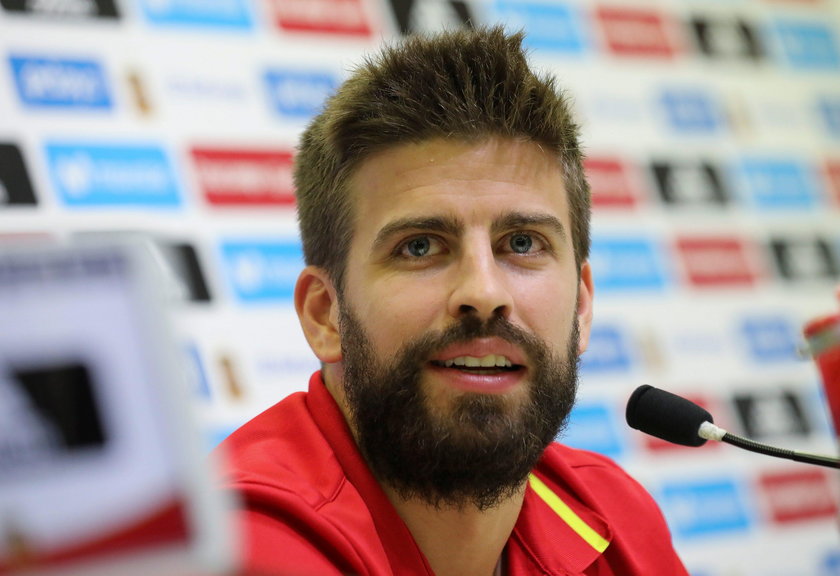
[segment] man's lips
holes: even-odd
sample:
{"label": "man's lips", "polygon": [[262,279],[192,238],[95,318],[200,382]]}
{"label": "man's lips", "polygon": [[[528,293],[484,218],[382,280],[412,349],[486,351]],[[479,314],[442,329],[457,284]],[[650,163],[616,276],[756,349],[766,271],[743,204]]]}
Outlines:
{"label": "man's lips", "polygon": [[493,354],[489,354],[482,357],[467,355],[459,356],[445,361],[441,364],[447,368],[455,367],[478,368],[512,368],[513,364],[506,356]]}
{"label": "man's lips", "polygon": [[482,394],[504,394],[519,388],[525,381],[525,373],[521,367],[510,369],[499,369],[465,368],[460,369],[440,367],[432,363],[429,373],[430,378],[449,388],[464,392]]}
{"label": "man's lips", "polygon": [[431,363],[438,367],[473,370],[479,371],[516,370],[524,367],[526,355],[517,346],[499,338],[485,338],[452,345],[439,352],[432,358]]}

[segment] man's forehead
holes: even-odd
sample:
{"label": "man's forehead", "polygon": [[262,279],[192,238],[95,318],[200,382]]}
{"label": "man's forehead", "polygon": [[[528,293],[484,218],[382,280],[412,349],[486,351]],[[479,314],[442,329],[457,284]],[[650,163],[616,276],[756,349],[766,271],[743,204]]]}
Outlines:
{"label": "man's forehead", "polygon": [[535,143],[508,139],[494,138],[475,142],[449,141],[440,139],[400,145],[378,152],[361,163],[348,181],[348,191],[354,214],[354,228],[380,229],[400,220],[431,218],[450,221],[450,227],[464,226],[468,220],[482,220],[497,227],[512,220],[511,214],[520,213],[520,220],[529,215],[548,214],[563,222],[568,222],[568,204],[561,167],[555,156],[547,153]]}
{"label": "man's forehead", "polygon": [[[493,137],[474,141],[437,138],[415,142],[400,143],[377,151],[357,163],[349,176],[347,183],[349,189],[358,193],[369,192],[383,184],[392,189],[434,179],[479,179],[484,177],[513,182],[541,179],[559,182],[561,187],[556,192],[563,192],[564,172],[560,158],[536,142],[509,138]],[[479,171],[464,171],[464,166],[479,168]]]}

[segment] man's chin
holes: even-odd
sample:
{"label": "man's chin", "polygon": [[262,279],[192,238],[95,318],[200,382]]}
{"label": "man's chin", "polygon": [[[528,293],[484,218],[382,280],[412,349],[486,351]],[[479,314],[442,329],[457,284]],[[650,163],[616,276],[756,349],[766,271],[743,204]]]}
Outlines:
{"label": "man's chin", "polygon": [[424,401],[429,420],[432,425],[451,439],[469,439],[468,444],[473,444],[476,439],[483,439],[491,444],[497,444],[495,436],[508,437],[516,430],[526,426],[523,420],[530,398],[526,390],[517,390],[501,395],[446,390],[442,393],[426,395]]}

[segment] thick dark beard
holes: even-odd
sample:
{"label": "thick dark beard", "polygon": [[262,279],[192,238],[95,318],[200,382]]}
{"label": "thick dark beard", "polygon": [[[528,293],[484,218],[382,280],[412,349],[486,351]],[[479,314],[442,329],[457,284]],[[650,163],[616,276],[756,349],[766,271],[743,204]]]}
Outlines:
{"label": "thick dark beard", "polygon": [[[482,511],[494,507],[518,491],[545,449],[565,426],[575,401],[577,385],[579,328],[573,323],[565,359],[553,354],[541,340],[498,316],[486,324],[469,315],[446,331],[428,333],[420,339],[406,343],[390,362],[378,358],[362,325],[351,311],[341,305],[340,325],[344,364],[344,384],[351,420],[361,452],[379,481],[389,485],[402,499],[419,499],[433,506],[462,509],[470,504]],[[527,353],[532,371],[527,400],[517,403],[503,396],[466,393],[459,397],[447,413],[431,412],[420,382],[421,372],[434,353],[453,343],[494,335],[518,345]]]}

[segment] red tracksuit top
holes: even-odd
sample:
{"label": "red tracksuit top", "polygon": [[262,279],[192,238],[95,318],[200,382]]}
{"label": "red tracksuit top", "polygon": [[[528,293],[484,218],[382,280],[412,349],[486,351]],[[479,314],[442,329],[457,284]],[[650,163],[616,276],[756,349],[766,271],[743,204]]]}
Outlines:
{"label": "red tracksuit top", "polygon": [[[360,455],[342,413],[317,372],[310,378],[309,391],[294,393],[239,428],[220,445],[216,454],[223,459],[225,488],[237,491],[242,503],[237,518],[241,524],[244,567],[249,575],[332,576],[342,574],[380,576],[434,576],[423,554]],[[508,576],[611,576],[689,576],[671,545],[670,533],[659,509],[646,490],[607,457],[554,443],[547,449],[530,476],[521,512],[506,546],[504,573]]]}

